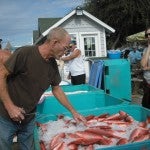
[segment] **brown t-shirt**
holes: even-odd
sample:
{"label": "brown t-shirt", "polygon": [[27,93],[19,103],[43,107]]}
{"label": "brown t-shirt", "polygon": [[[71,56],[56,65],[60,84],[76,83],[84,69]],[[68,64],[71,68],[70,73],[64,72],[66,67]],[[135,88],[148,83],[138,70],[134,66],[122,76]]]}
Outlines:
{"label": "brown t-shirt", "polygon": [[[35,112],[36,108],[36,106],[40,98],[43,93],[50,85],[54,86],[59,84],[61,80],[56,61],[54,58],[50,58],[49,61],[47,61],[41,57],[37,46],[26,46],[16,50],[10,58],[6,61],[5,66],[10,72],[11,73],[8,77],[7,79],[8,91],[11,98],[14,104],[24,109],[26,113],[30,113]],[[0,104],[0,114],[1,116],[9,118],[8,114],[3,105],[1,101]],[[26,117],[24,121],[24,122],[28,122],[34,116],[24,116]]]}

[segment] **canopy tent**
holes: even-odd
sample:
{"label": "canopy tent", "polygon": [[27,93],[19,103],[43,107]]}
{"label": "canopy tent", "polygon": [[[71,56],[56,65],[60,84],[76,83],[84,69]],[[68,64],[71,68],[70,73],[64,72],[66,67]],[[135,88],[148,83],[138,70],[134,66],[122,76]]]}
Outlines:
{"label": "canopy tent", "polygon": [[145,35],[145,31],[144,31],[131,35],[127,37],[126,36],[126,41],[131,42],[142,42],[146,41]]}

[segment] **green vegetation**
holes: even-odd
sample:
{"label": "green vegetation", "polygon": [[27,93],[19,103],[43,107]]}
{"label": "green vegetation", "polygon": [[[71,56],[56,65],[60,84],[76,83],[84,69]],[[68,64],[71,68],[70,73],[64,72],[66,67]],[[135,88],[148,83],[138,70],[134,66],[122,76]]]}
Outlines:
{"label": "green vegetation", "polygon": [[107,48],[110,49],[114,49],[118,47],[120,47],[126,43],[126,37],[129,35],[139,32],[144,31],[147,26],[150,26],[150,0],[85,0],[84,8],[83,9],[87,11],[96,17],[115,29],[117,31],[116,32],[108,36],[107,37]]}

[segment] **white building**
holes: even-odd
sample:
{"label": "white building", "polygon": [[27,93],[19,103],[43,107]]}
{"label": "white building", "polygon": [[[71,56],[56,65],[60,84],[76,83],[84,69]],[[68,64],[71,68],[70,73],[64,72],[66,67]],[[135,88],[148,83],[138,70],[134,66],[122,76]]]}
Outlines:
{"label": "white building", "polygon": [[[76,9],[71,12],[67,15],[62,18],[58,19],[55,23],[51,24],[51,22],[48,27],[49,28],[44,31],[41,31],[40,25],[39,21],[39,29],[37,38],[33,40],[35,45],[43,41],[45,36],[46,36],[51,29],[58,26],[62,27],[68,31],[72,38],[72,39],[76,40],[77,44],[77,47],[81,50],[82,54],[85,59],[85,60],[92,57],[105,57],[107,56],[106,47],[106,34],[109,33],[114,33],[115,31],[113,28],[103,22],[86,11],[81,9],[82,8],[78,7]],[[87,79],[88,81],[89,73],[89,62],[87,61],[85,61],[86,73]],[[65,70],[64,75],[66,72]]]}

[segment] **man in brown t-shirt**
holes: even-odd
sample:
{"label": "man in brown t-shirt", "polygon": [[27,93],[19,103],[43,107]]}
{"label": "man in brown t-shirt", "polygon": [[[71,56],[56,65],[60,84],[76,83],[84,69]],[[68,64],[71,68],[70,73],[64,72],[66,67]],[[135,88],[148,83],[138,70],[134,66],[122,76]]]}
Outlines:
{"label": "man in brown t-shirt", "polygon": [[70,41],[70,37],[68,33],[62,28],[58,27],[51,30],[47,36],[46,41],[42,45],[38,46],[25,46],[18,49],[14,52],[4,64],[0,62],[0,149],[4,149],[7,150],[11,149],[12,140],[14,134],[17,134],[20,147],[20,149],[34,149],[33,135],[34,123],[34,115],[24,115],[26,114],[35,112],[38,101],[45,90],[51,85],[53,94],[59,101],[63,105],[71,112],[74,118],[77,122],[82,120],[85,124],[85,118],[76,112],[76,111],[69,102],[66,96],[59,85],[61,80],[58,69],[57,64],[55,59],[59,59],[65,52],[68,48]]}

